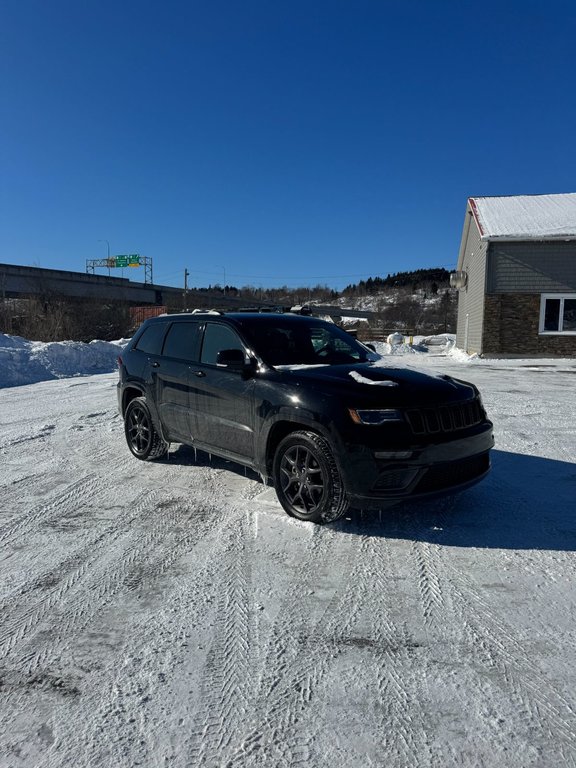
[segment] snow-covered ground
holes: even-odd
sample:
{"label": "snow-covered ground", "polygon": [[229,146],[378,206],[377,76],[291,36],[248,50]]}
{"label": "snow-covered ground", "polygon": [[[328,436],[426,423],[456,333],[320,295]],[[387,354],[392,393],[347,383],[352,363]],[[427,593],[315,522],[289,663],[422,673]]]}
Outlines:
{"label": "snow-covered ground", "polygon": [[506,766],[576,766],[576,397],[576,360],[474,361],[430,344],[430,353],[395,354],[389,362],[455,375],[478,383],[495,426],[496,444],[490,478],[461,496],[374,513],[356,511],[335,525],[319,527],[289,519],[258,479],[236,466],[181,447],[160,463],[140,463],[127,451],[116,406],[115,373],[52,380],[0,389],[0,656],[0,766],[32,768],[242,766],[383,767]]}

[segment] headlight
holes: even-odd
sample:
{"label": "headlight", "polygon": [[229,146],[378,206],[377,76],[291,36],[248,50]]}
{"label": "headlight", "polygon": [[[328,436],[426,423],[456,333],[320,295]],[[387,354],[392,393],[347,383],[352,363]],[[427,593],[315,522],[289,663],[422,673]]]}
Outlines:
{"label": "headlight", "polygon": [[349,409],[349,412],[352,419],[356,424],[373,425],[381,425],[390,422],[396,422],[403,421],[403,416],[400,411],[391,409],[379,410],[371,410]]}

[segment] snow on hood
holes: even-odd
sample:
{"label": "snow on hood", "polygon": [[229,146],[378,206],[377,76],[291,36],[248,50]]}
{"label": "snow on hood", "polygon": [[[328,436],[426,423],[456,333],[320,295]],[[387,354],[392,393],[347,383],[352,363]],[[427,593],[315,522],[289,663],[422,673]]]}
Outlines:
{"label": "snow on hood", "polygon": [[349,371],[349,376],[358,382],[364,384],[381,386],[394,387],[398,386],[398,383],[390,380],[374,380],[366,377],[361,374],[357,371]]}
{"label": "snow on hood", "polygon": [[296,371],[317,368],[329,367],[327,363],[322,363],[320,364],[294,364],[276,365],[273,367],[277,370]]}

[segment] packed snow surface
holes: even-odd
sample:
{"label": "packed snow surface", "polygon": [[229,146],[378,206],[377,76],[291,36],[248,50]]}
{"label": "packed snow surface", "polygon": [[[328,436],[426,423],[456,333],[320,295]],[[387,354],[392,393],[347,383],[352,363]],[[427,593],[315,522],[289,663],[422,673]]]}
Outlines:
{"label": "packed snow surface", "polygon": [[356,509],[337,524],[320,527],[290,519],[257,477],[232,464],[175,445],[166,461],[139,463],[127,450],[116,405],[115,374],[57,379],[0,390],[0,560],[0,765],[15,768],[67,768],[155,766],[370,768],[498,766],[514,768],[576,766],[576,520],[576,431],[576,360],[483,361],[451,356],[437,352],[394,354],[393,363],[471,380],[478,385],[495,426],[496,444],[490,477],[459,496],[368,513]]}

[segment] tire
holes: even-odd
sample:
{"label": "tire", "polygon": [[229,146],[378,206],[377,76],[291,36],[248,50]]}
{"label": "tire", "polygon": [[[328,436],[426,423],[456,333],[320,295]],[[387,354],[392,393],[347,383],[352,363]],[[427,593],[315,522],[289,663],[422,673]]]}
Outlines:
{"label": "tire", "polygon": [[168,452],[168,445],[156,429],[148,406],[144,397],[136,397],[128,404],[125,414],[124,421],[125,435],[128,446],[133,455],[140,460],[148,461],[160,458]]}
{"label": "tire", "polygon": [[299,519],[321,524],[336,521],[344,515],[348,507],[348,501],[342,479],[328,442],[317,433],[306,431],[298,431],[288,435],[279,443],[274,457],[273,470],[274,485],[279,502],[289,515]]}

